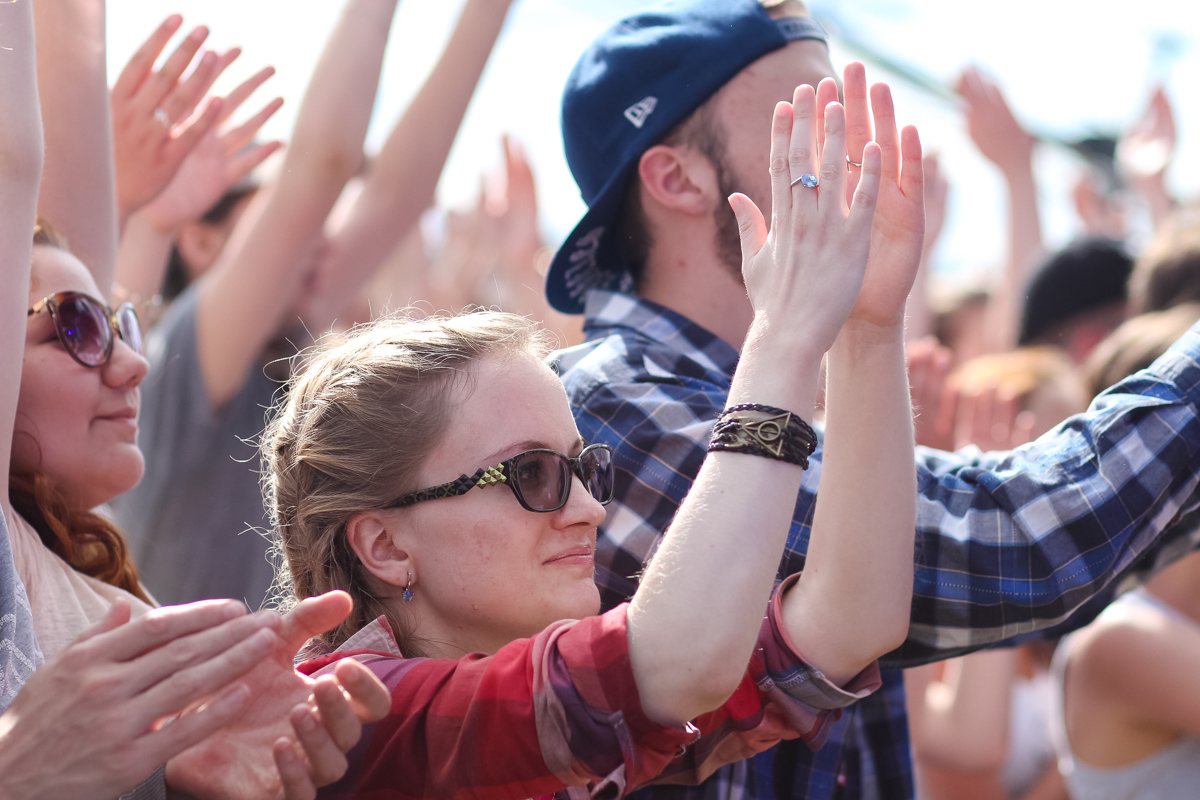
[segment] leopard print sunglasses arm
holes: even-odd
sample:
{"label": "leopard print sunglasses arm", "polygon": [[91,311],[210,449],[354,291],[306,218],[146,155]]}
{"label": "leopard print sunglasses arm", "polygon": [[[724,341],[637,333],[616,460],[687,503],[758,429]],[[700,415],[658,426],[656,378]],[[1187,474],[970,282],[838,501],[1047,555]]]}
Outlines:
{"label": "leopard print sunglasses arm", "polygon": [[481,468],[472,475],[463,474],[457,479],[437,486],[411,492],[404,495],[389,504],[386,508],[402,508],[422,501],[461,496],[476,487],[482,488],[500,483],[507,483],[506,470],[510,463],[506,461],[494,467]]}

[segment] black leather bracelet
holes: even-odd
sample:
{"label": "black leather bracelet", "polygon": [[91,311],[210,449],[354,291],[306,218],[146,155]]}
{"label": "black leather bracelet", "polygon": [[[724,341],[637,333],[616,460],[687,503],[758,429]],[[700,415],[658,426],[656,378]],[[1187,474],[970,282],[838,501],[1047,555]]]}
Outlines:
{"label": "black leather bracelet", "polygon": [[738,452],[780,460],[808,468],[808,458],[816,448],[817,438],[813,428],[797,415],[784,409],[758,404],[739,404],[726,409],[715,424],[708,448],[709,452],[717,451]]}

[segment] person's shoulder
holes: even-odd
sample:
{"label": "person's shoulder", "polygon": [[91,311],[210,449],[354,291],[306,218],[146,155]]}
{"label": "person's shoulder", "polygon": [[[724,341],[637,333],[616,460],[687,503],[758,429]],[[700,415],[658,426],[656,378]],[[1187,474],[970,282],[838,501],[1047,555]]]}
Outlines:
{"label": "person's shoulder", "polygon": [[1132,680],[1145,680],[1151,676],[1155,664],[1177,660],[1180,648],[1195,651],[1200,644],[1200,627],[1152,603],[1136,602],[1130,598],[1122,598],[1103,612],[1094,623],[1072,636],[1069,663],[1073,676],[1087,684],[1102,689],[1111,689]]}

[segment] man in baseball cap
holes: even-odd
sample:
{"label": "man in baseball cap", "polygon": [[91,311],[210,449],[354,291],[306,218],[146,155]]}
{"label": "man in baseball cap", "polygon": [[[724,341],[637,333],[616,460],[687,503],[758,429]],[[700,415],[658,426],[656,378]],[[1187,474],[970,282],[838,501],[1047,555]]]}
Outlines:
{"label": "man in baseball cap", "polygon": [[[632,596],[642,564],[653,552],[704,461],[713,424],[726,405],[730,383],[753,312],[742,281],[740,231],[726,198],[742,191],[771,219],[770,169],[788,169],[802,192],[820,191],[817,177],[796,168],[809,156],[793,151],[789,164],[768,164],[772,110],[801,84],[815,86],[818,113],[839,96],[824,34],[797,0],[686,0],[665,3],[619,22],[586,49],[564,91],[562,124],[567,157],[589,210],[558,253],[547,276],[547,295],[559,311],[585,314],[586,342],[554,357],[584,439],[612,446],[618,470],[614,500],[597,535],[596,576],[606,608]],[[927,451],[919,455],[914,597],[909,639],[886,660],[881,690],[850,707],[818,753],[792,742],[722,769],[696,789],[656,787],[642,791],[677,798],[911,798],[914,791],[901,667],[952,657],[1057,624],[1088,600],[1111,590],[1118,575],[1152,570],[1189,545],[1187,531],[1166,527],[1177,511],[1194,507],[1200,467],[1200,331],[1192,331],[1144,378],[1119,385],[1101,407],[1018,451],[977,458]],[[903,298],[920,259],[924,227],[920,144],[915,129],[897,130],[888,86],[876,84],[868,94],[863,65],[851,63],[844,72],[845,131],[851,187],[856,185],[865,146],[874,136],[882,153],[882,174],[866,278],[854,313],[830,356],[855,359],[903,347]],[[824,451],[819,444],[802,483],[780,576],[803,569]],[[879,502],[864,482],[862,503]],[[830,398],[830,414],[852,397]],[[755,530],[729,532],[750,539]]]}

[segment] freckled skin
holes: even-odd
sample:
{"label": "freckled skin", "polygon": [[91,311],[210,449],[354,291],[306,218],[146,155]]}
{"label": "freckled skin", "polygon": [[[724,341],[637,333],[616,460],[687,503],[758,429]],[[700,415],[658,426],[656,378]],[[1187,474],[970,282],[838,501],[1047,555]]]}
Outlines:
{"label": "freckled skin", "polygon": [[[454,642],[456,650],[492,652],[513,639],[532,636],[556,620],[594,615],[599,609],[593,561],[597,525],[604,519],[604,508],[593,499],[576,477],[566,507],[546,514],[526,511],[506,485],[471,490],[461,497],[423,502],[399,512],[395,546],[409,553],[417,568],[413,604],[419,637]],[[574,457],[582,447],[561,381],[535,357],[521,354],[483,360],[454,400],[459,403],[447,434],[422,468],[421,486],[434,486],[534,447],[546,447]],[[586,555],[553,562],[571,549],[586,548]]]}

